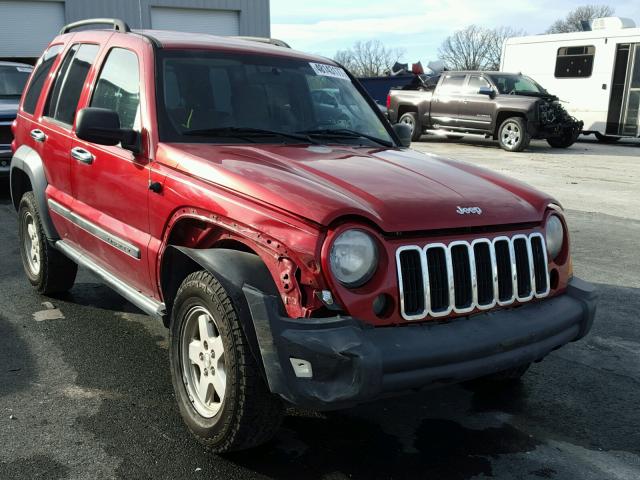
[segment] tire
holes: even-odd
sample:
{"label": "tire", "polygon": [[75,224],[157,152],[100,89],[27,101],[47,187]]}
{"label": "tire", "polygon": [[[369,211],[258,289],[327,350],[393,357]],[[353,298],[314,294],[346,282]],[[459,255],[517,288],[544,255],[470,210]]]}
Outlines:
{"label": "tire", "polygon": [[574,133],[570,131],[569,132],[565,132],[562,136],[558,137],[552,137],[547,139],[547,143],[554,148],[568,148],[576,142],[579,133]]}
{"label": "tire", "polygon": [[529,145],[531,138],[530,134],[528,133],[524,119],[520,117],[509,117],[501,125],[498,132],[498,140],[501,148],[507,151],[514,152],[520,152],[526,149]]}
{"label": "tire", "polygon": [[423,132],[423,128],[421,123],[416,112],[407,112],[400,117],[398,123],[403,123],[407,125],[411,128],[412,133],[411,138],[412,141],[418,141],[421,139]]}
{"label": "tire", "polygon": [[[269,441],[280,426],[284,411],[283,402],[269,391],[249,347],[232,300],[217,280],[207,271],[199,271],[188,276],[179,288],[174,304],[170,328],[170,367],[172,380],[181,415],[188,428],[199,442],[215,453],[223,453],[251,448]],[[196,385],[204,380],[204,394]]]}
{"label": "tire", "polygon": [[78,268],[76,264],[61,253],[47,240],[38,211],[34,193],[30,191],[25,193],[20,201],[18,215],[18,232],[20,243],[20,249],[23,266],[28,279],[40,294],[49,295],[68,291],[74,284]]}
{"label": "tire", "polygon": [[595,135],[596,139],[601,143],[610,144],[618,142],[621,138],[612,136],[604,135],[596,131]]}

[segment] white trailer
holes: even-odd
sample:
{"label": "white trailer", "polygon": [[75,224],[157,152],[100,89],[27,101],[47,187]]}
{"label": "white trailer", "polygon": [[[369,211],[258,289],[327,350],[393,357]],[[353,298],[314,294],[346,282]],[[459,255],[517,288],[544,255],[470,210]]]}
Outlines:
{"label": "white trailer", "polygon": [[614,141],[622,137],[640,137],[640,31],[632,20],[615,17],[594,19],[591,31],[510,38],[504,43],[501,61],[501,70],[507,72],[520,72],[534,79],[563,102],[566,109],[575,117],[584,122],[583,134],[595,134],[600,141]]}

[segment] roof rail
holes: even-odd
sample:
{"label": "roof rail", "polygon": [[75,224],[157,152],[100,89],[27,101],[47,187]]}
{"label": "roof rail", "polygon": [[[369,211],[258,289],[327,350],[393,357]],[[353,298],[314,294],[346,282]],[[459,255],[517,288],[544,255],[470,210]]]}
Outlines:
{"label": "roof rail", "polygon": [[83,26],[101,24],[109,25],[113,26],[114,30],[126,33],[131,31],[130,27],[124,21],[119,19],[99,18],[93,18],[91,19],[87,19],[68,24],[63,27],[60,32],[60,35],[68,33],[72,30]]}
{"label": "roof rail", "polygon": [[246,36],[234,36],[233,38],[242,40],[251,41],[269,44],[285,48],[291,48],[290,45],[283,41],[278,39],[262,37]]}

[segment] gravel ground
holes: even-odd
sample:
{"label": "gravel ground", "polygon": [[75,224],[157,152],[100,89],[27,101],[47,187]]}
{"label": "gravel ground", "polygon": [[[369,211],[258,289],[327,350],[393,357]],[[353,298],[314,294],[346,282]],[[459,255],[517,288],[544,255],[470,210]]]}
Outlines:
{"label": "gravel ground", "polygon": [[[170,478],[251,479],[255,478],[308,479],[470,479],[491,477],[509,479],[640,479],[640,332],[637,313],[640,309],[640,257],[637,253],[640,230],[640,154],[638,142],[609,146],[583,141],[567,151],[552,150],[536,141],[529,152],[508,155],[489,142],[464,140],[459,144],[427,137],[413,148],[486,165],[554,193],[568,210],[572,233],[576,274],[599,285],[602,296],[594,329],[586,339],[554,352],[544,362],[534,365],[521,384],[500,393],[459,386],[386,400],[326,415],[291,409],[275,441],[255,451],[221,457],[208,454],[192,439],[179,418],[169,378],[166,330],[83,271],[71,293],[53,300],[33,294],[22,272],[17,244],[15,215],[9,202],[6,183],[0,182],[0,243],[4,248],[0,269],[0,479],[161,479]],[[38,313],[52,306],[60,310],[52,315]]]}

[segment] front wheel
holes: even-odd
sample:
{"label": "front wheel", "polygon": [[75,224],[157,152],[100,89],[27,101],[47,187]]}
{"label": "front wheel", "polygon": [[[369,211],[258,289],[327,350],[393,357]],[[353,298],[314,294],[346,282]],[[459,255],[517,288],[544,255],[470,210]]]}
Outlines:
{"label": "front wheel", "polygon": [[423,132],[423,128],[421,123],[416,112],[407,112],[401,116],[398,122],[404,124],[408,125],[411,129],[411,141],[418,141],[421,139]]}
{"label": "front wheel", "polygon": [[68,291],[74,284],[77,272],[77,264],[66,257],[51,244],[46,238],[37,206],[34,193],[30,191],[24,194],[20,202],[18,216],[19,216],[18,233],[20,241],[20,252],[25,273],[30,282],[40,294],[48,295]]}
{"label": "front wheel", "polygon": [[498,132],[498,140],[500,145],[504,150],[514,152],[520,152],[527,148],[530,142],[531,137],[527,130],[525,120],[520,117],[509,117],[501,125]]}
{"label": "front wheel", "polygon": [[189,429],[200,442],[216,453],[222,453],[250,448],[268,441],[279,428],[283,414],[283,403],[268,390],[257,364],[251,353],[232,300],[217,280],[206,271],[199,271],[188,276],[181,285],[174,304],[170,330],[170,365],[172,380],[181,415]]}

